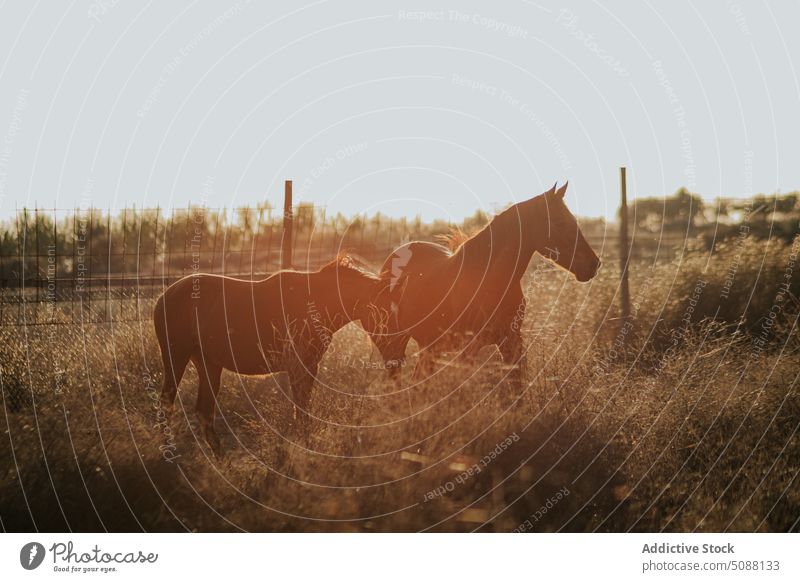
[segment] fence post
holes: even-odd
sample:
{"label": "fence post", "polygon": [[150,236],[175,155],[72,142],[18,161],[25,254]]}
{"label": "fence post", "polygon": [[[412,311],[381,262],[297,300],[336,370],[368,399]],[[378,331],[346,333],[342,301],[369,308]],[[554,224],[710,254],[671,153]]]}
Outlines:
{"label": "fence post", "polygon": [[72,253],[71,276],[71,287],[70,291],[71,311],[71,322],[76,323],[75,314],[75,300],[77,281],[77,273],[76,248],[78,237],[77,220],[78,212],[77,207],[74,207],[73,212],[73,219],[72,224],[73,228],[72,235]]}
{"label": "fence post", "polygon": [[266,267],[265,270],[265,274],[270,274],[272,271],[270,267],[272,260],[272,249],[274,230],[274,222],[275,218],[272,212],[272,208],[267,207],[267,219],[269,226],[269,232],[267,244],[267,248],[265,262]]}
{"label": "fence post", "polygon": [[[620,167],[620,192],[621,194],[619,243],[620,247],[619,251],[620,259],[621,279],[620,286],[621,308],[621,318],[623,327],[626,324],[630,316],[630,301],[628,275],[629,257],[628,226],[627,191],[626,178],[626,167]],[[625,339],[628,334],[622,334]]]}
{"label": "fence post", "polygon": [[[52,305],[53,309],[53,318],[55,321],[55,309],[58,299],[58,264],[59,260],[58,249],[57,211],[55,207],[53,213],[53,256],[54,266],[52,275],[53,285]],[[50,259],[48,255],[48,268]]]}
{"label": "fence post", "polygon": [[24,321],[24,261],[23,240],[23,236],[20,230],[20,224],[19,211],[16,210],[17,244],[17,254],[18,258],[17,267],[17,296],[19,300],[18,304],[17,321]]}
{"label": "fence post", "polygon": [[[119,305],[118,320],[123,320],[122,316],[124,307],[125,284],[126,264],[126,249],[127,211],[127,207],[123,208],[122,231],[122,245],[119,273],[118,291],[119,295]],[[136,217],[134,204],[133,212],[134,230]]]}
{"label": "fence post", "polygon": [[175,208],[173,207],[170,211],[170,219],[168,229],[165,224],[166,256],[166,269],[162,269],[162,279],[163,287],[165,288],[171,285],[172,263],[171,254],[172,256],[172,245],[174,237]]}
{"label": "fence post", "polygon": [[38,206],[34,208],[35,236],[35,255],[36,275],[34,279],[34,283],[36,287],[36,306],[37,311],[40,301],[40,284],[41,278],[40,255],[39,232],[39,211]]}
{"label": "fence post", "polygon": [[239,253],[238,276],[243,278],[243,260],[245,253],[245,244],[246,238],[249,228],[249,215],[250,207],[241,207],[239,210],[239,215],[241,224],[240,233],[240,248]]}
{"label": "fence post", "polygon": [[[93,299],[93,267],[94,259],[93,255],[94,237],[93,214],[93,208],[91,205],[89,209],[88,234],[88,276],[85,280],[87,285],[85,289],[88,289],[88,293],[85,294],[88,313],[88,316],[91,317],[91,307]],[[81,321],[83,322],[84,311],[83,310],[83,301],[81,301]]]}
{"label": "fence post", "polygon": [[283,229],[281,247],[281,269],[292,269],[292,245],[293,221],[292,184],[292,180],[285,180],[285,187],[283,225]]}
{"label": "fence post", "polygon": [[153,295],[153,289],[156,284],[156,266],[158,258],[158,232],[160,212],[160,205],[157,205],[155,213],[155,218],[153,234],[153,255],[151,268],[150,287],[150,294]]}
{"label": "fence post", "polygon": [[319,245],[317,255],[317,259],[315,267],[321,266],[323,263],[323,247],[325,244],[324,236],[325,236],[326,207],[323,207],[320,214],[321,218],[321,225],[319,229],[315,228],[312,228],[312,232],[317,232],[319,237]]}
{"label": "fence post", "polygon": [[109,205],[107,220],[106,228],[107,232],[107,255],[106,278],[106,293],[104,309],[103,322],[110,322],[112,318],[111,315],[111,278],[113,241],[112,237],[111,208]]}
{"label": "fence post", "polygon": [[3,248],[2,241],[0,241],[0,326],[4,323],[3,319],[3,314],[4,304],[6,300],[6,283],[4,261],[4,257],[2,252]]}

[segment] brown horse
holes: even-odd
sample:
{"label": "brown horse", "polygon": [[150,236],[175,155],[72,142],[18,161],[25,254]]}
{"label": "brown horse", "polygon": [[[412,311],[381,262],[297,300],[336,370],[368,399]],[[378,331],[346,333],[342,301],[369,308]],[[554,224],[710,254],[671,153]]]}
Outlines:
{"label": "brown horse", "polygon": [[380,275],[381,283],[376,289],[375,310],[366,328],[381,353],[392,376],[396,377],[403,362],[408,341],[414,337],[420,348],[420,357],[414,376],[418,378],[429,374],[436,357],[459,341],[465,350],[473,351],[485,345],[497,344],[505,362],[514,366],[513,378],[519,381],[524,350],[520,331],[526,305],[521,280],[534,253],[539,253],[573,274],[581,283],[593,279],[601,262],[583,236],[575,219],[564,202],[566,184],[558,190],[555,185],[547,192],[512,206],[496,216],[480,231],[460,244],[454,251],[437,244],[426,242],[410,242],[396,249],[385,262]]}
{"label": "brown horse", "polygon": [[206,439],[215,451],[219,451],[219,439],[214,429],[214,420],[222,370],[226,369],[247,375],[288,372],[294,405],[305,416],[318,366],[334,332],[350,321],[364,318],[369,312],[369,303],[378,279],[347,256],[342,256],[314,272],[280,271],[262,280],[252,281],[216,275],[200,274],[188,276],[171,285],[157,301],[154,312],[154,321],[165,372],[161,398],[162,405],[168,413],[172,410],[178,387],[188,362],[192,361],[199,375],[197,410]]}

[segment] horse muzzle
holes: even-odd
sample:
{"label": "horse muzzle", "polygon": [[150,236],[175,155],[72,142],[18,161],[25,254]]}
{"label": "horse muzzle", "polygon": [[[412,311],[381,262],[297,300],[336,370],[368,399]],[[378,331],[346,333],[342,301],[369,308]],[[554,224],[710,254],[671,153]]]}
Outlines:
{"label": "horse muzzle", "polygon": [[600,260],[596,259],[592,265],[582,269],[575,273],[575,276],[578,281],[582,283],[587,282],[594,278],[599,270],[602,264]]}

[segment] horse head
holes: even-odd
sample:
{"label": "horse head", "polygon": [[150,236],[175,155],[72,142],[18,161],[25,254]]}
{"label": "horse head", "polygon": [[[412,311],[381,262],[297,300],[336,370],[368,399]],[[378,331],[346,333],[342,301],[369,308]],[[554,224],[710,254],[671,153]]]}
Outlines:
{"label": "horse head", "polygon": [[327,303],[337,304],[336,312],[340,313],[346,321],[360,320],[365,322],[370,314],[371,304],[379,279],[374,273],[370,272],[364,264],[349,254],[340,254],[334,260],[322,267],[319,271],[321,285],[317,287],[323,295],[329,296]]}
{"label": "horse head", "polygon": [[564,197],[569,183],[565,183],[560,189],[555,184],[550,190],[523,203],[527,212],[537,217],[528,223],[537,225],[532,236],[535,251],[573,274],[578,281],[587,282],[595,276],[602,263],[583,235],[576,219],[565,204]]}

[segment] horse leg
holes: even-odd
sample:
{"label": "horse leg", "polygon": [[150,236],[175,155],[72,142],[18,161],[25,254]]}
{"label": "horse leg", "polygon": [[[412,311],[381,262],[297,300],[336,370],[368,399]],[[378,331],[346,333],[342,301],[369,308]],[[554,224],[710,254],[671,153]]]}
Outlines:
{"label": "horse leg", "polygon": [[522,337],[521,330],[526,310],[527,301],[520,286],[509,296],[504,314],[495,325],[498,348],[505,363],[513,366],[509,378],[513,386],[518,387],[522,384],[523,376],[526,367],[526,351]]}
{"label": "horse leg", "polygon": [[504,336],[499,339],[498,347],[504,362],[512,367],[508,377],[513,386],[518,387],[522,384],[523,377],[526,366],[526,359],[524,345],[519,328],[511,325]]}
{"label": "horse leg", "polygon": [[385,364],[389,379],[394,380],[399,380],[400,374],[405,361],[405,354],[408,343],[411,336],[403,334],[392,338],[379,348]]}
{"label": "horse leg", "polygon": [[317,374],[319,362],[310,362],[301,363],[297,362],[289,372],[289,377],[295,414],[295,420],[297,431],[301,436],[306,437],[311,418],[309,408],[309,404],[315,378]]}
{"label": "horse leg", "polygon": [[192,356],[192,361],[198,371],[199,383],[197,403],[197,412],[200,419],[202,429],[206,440],[216,455],[220,455],[221,447],[220,439],[214,428],[214,423],[217,404],[217,399],[221,382],[222,367],[207,361],[202,356],[199,352]]}
{"label": "horse leg", "polygon": [[164,376],[160,398],[161,408],[167,416],[170,416],[173,410],[178,386],[181,381],[191,357],[191,351],[178,349],[170,350],[170,347],[160,342],[162,361],[164,369]]}
{"label": "horse leg", "polygon": [[412,377],[413,381],[418,382],[426,378],[430,377],[434,370],[435,365],[435,361],[439,354],[439,350],[430,345],[420,350],[419,359],[414,370]]}
{"label": "horse leg", "polygon": [[410,338],[408,334],[400,331],[396,322],[396,316],[387,315],[383,317],[377,314],[373,314],[372,318],[367,320],[367,324],[364,327],[373,343],[377,348],[382,358],[390,379],[399,379],[401,369],[405,362],[405,351]]}
{"label": "horse leg", "polygon": [[475,334],[467,337],[466,341],[461,349],[461,359],[471,364],[475,363],[482,348],[488,345],[498,343],[487,337],[486,332]]}

